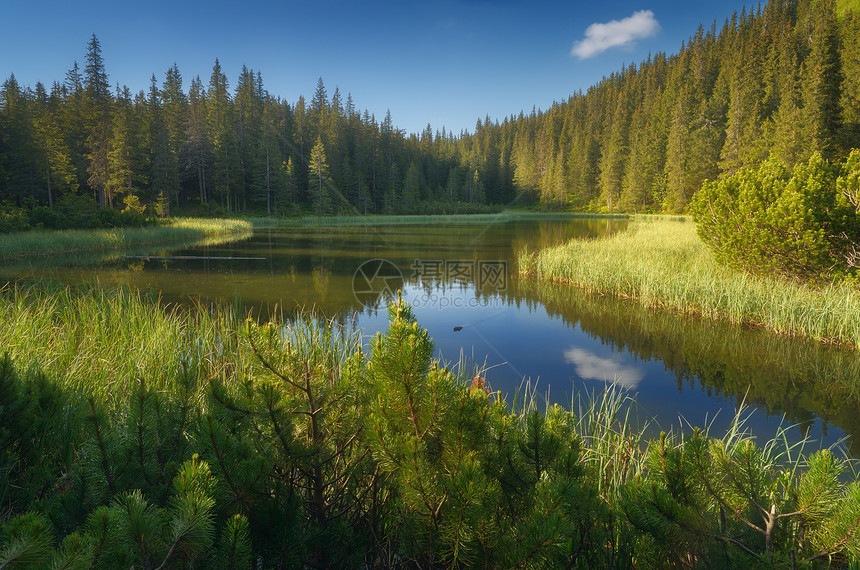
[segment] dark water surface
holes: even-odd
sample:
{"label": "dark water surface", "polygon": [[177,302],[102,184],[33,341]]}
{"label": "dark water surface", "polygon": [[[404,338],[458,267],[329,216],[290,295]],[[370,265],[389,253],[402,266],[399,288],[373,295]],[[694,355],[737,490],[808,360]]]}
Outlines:
{"label": "dark water surface", "polygon": [[258,230],[249,238],[226,244],[129,253],[124,257],[55,260],[52,264],[7,266],[0,270],[0,280],[46,275],[67,282],[96,281],[103,285],[121,284],[160,291],[164,300],[182,302],[193,300],[231,302],[265,316],[276,309],[289,315],[305,306],[360,327],[368,337],[387,327],[387,292],[401,289],[421,325],[430,331],[441,360],[454,363],[462,357],[485,367],[489,385],[511,397],[529,383],[542,398],[568,405],[573,395],[600,390],[613,381],[636,394],[640,419],[654,419],[653,430],[668,430],[713,422],[712,433],[721,436],[742,400],[756,408],[747,425],[762,438],[771,437],[780,424],[800,424],[794,431],[817,440],[816,446],[832,444],[845,436],[860,436],[860,352],[837,349],[719,323],[647,311],[629,301],[586,296],[576,289],[516,278],[518,253],[557,244],[574,237],[600,238],[623,227],[623,220],[551,218],[515,221],[344,227],[281,227]]}

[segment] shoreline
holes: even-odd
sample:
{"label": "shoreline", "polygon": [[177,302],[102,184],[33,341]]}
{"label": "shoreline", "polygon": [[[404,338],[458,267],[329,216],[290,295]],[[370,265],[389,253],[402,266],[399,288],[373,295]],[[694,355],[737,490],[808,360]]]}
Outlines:
{"label": "shoreline", "polygon": [[630,219],[628,214],[598,214],[574,212],[542,212],[520,211],[506,211],[498,213],[454,214],[448,215],[440,214],[424,215],[420,214],[408,215],[387,215],[383,214],[362,216],[306,216],[294,218],[247,218],[257,227],[288,227],[316,225],[323,227],[352,226],[374,226],[420,224],[442,224],[484,222],[502,222],[535,219]]}
{"label": "shoreline", "polygon": [[559,246],[521,255],[519,261],[521,278],[536,279],[577,287],[595,295],[607,295],[635,300],[647,308],[668,311],[765,329],[783,336],[808,338],[818,342],[856,349],[860,346],[860,290],[855,286],[843,284],[820,287],[774,278],[754,277],[717,265],[710,251],[696,234],[696,226],[692,221],[654,216],[637,216],[626,230],[600,241],[575,240]]}
{"label": "shoreline", "polygon": [[4,235],[0,241],[0,261],[12,261],[35,257],[117,250],[134,247],[177,241],[199,239],[251,232],[254,226],[250,221],[241,219],[173,218],[164,225],[131,228],[54,230],[48,231],[30,231]]}

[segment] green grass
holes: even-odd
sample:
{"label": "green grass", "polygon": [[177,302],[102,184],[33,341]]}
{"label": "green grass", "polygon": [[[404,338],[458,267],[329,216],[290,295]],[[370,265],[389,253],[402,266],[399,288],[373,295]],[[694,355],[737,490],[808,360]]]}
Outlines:
{"label": "green grass", "polygon": [[[384,348],[363,355],[357,330],[321,329],[319,320],[275,321],[264,326],[246,325],[232,307],[178,308],[124,288],[109,290],[38,283],[0,289],[0,343],[0,395],[5,433],[0,433],[0,492],[9,497],[0,526],[0,567],[7,567],[24,545],[39,551],[42,559],[96,566],[91,549],[71,559],[67,545],[92,544],[103,534],[110,563],[140,537],[127,530],[135,520],[155,538],[145,544],[155,560],[169,560],[182,506],[176,499],[190,461],[213,475],[198,490],[213,536],[185,533],[203,545],[188,552],[216,551],[231,545],[227,523],[239,511],[248,519],[242,539],[266,568],[290,559],[298,567],[335,541],[342,541],[342,566],[358,567],[369,548],[397,558],[447,556],[452,566],[519,567],[535,559],[550,561],[542,566],[560,568],[568,557],[583,567],[630,567],[673,549],[665,560],[703,560],[716,551],[729,567],[748,567],[769,560],[773,549],[781,560],[832,552],[856,562],[860,546],[853,530],[860,519],[860,498],[852,461],[805,453],[810,440],[792,441],[783,428],[760,444],[753,441],[741,410],[726,435],[710,434],[710,425],[692,434],[672,433],[648,442],[633,417],[634,401],[618,387],[573,400],[569,411],[553,405],[538,414],[534,398],[512,412],[503,401],[423,362],[415,367],[416,346],[433,347],[418,323],[392,321]],[[820,544],[799,531],[771,547],[743,525],[745,515],[762,511],[792,518],[775,528],[786,536],[799,524],[826,529]],[[358,515],[336,526],[320,522],[312,509],[344,504]],[[690,528],[701,528],[694,543],[665,544],[663,529]],[[431,496],[438,526],[418,509]],[[581,536],[575,557],[560,547]],[[200,567],[223,567],[201,553]],[[390,536],[415,537],[410,544],[389,540]],[[452,558],[453,546],[463,548],[462,561]],[[518,548],[536,532],[540,542]],[[313,480],[330,492],[314,494]],[[339,502],[322,503],[345,489]],[[484,561],[466,556],[486,552]]]}
{"label": "green grass", "polygon": [[699,238],[693,222],[661,217],[637,217],[627,230],[601,240],[575,240],[561,246],[521,255],[520,260],[520,275],[577,286],[594,294],[633,298],[650,308],[666,310],[763,328],[782,335],[804,337],[822,342],[855,347],[860,346],[860,289],[855,285],[847,284],[819,287],[773,278],[758,278],[717,265],[710,251]]}
{"label": "green grass", "polygon": [[152,295],[129,291],[125,288],[66,287],[48,281],[0,288],[0,346],[25,369],[34,367],[47,373],[51,381],[68,390],[109,404],[108,408],[123,407],[135,383],[144,381],[152,388],[168,393],[175,392],[182,377],[189,374],[200,379],[212,377],[243,362],[244,353],[237,348],[236,332],[238,324],[234,311],[167,306]]}
{"label": "green grass", "polygon": [[119,250],[139,245],[234,235],[251,232],[253,225],[246,220],[222,219],[172,218],[159,225],[148,227],[86,230],[32,231],[4,235],[0,241],[0,261],[36,255],[54,255],[66,253],[112,250]]}
{"label": "green grass", "polygon": [[381,215],[359,216],[309,216],[298,218],[263,218],[255,220],[255,224],[265,224],[295,226],[367,226],[421,224],[469,223],[476,222],[499,222],[520,221],[533,219],[538,220],[556,219],[560,220],[569,219],[602,219],[606,218],[621,219],[627,219],[628,215],[583,214],[579,213],[539,213],[512,211],[508,211],[495,214],[464,214],[442,215]]}

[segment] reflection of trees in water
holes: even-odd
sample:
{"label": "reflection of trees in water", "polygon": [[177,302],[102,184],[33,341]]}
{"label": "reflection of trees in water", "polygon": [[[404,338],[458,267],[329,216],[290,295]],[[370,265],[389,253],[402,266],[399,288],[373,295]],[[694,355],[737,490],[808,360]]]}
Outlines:
{"label": "reflection of trees in water", "polygon": [[802,340],[780,337],[762,330],[751,330],[719,322],[647,310],[637,303],[619,299],[590,297],[576,288],[518,279],[516,290],[508,293],[509,301],[543,304],[549,315],[559,316],[570,326],[578,324],[585,333],[646,360],[660,360],[675,376],[679,385],[701,386],[708,394],[739,399],[743,397],[772,414],[784,414],[790,422],[809,425],[816,416],[822,420],[825,431],[828,424],[837,425],[856,439],[860,434],[860,352],[840,349]]}

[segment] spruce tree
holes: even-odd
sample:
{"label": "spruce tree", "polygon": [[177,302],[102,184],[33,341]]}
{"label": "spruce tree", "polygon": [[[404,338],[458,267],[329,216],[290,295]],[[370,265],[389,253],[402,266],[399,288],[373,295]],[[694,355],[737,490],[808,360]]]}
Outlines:
{"label": "spruce tree", "polygon": [[331,193],[331,181],[329,175],[329,169],[326,157],[325,148],[319,135],[311,151],[309,163],[309,185],[308,192],[314,207],[314,212],[318,215],[325,215],[331,213],[332,198]]}
{"label": "spruce tree", "polygon": [[87,137],[86,144],[88,164],[87,171],[89,176],[87,182],[100,206],[104,208],[108,206],[107,188],[110,175],[110,167],[108,155],[110,147],[112,98],[110,92],[108,77],[101,52],[101,45],[94,33],[88,45],[83,83],[86,99]]}

